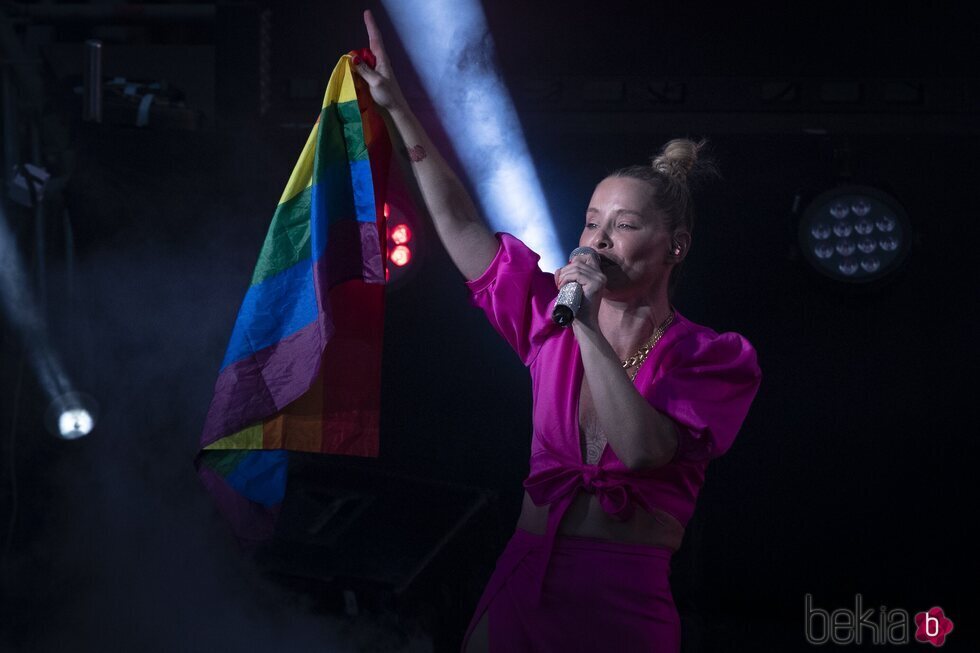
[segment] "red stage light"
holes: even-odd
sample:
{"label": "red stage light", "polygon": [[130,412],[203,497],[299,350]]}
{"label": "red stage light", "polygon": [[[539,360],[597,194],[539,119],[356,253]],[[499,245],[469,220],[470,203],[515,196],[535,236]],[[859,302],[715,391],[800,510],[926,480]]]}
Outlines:
{"label": "red stage light", "polygon": [[411,259],[411,252],[408,247],[401,245],[397,245],[391,252],[389,257],[393,264],[400,267],[409,263]]}
{"label": "red stage light", "polygon": [[390,238],[397,245],[401,245],[406,243],[411,240],[412,234],[407,224],[399,224],[392,229]]}
{"label": "red stage light", "polygon": [[389,203],[384,203],[383,206],[383,214],[385,218],[391,217],[390,216],[390,208],[388,204]]}

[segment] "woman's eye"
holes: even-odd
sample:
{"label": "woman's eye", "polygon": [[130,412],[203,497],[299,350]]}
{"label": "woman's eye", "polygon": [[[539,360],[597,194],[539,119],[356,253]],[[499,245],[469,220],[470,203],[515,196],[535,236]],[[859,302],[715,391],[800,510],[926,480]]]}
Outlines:
{"label": "woman's eye", "polygon": [[597,227],[596,223],[591,222],[587,222],[585,226],[588,229],[593,229]]}
{"label": "woman's eye", "polygon": [[622,229],[634,229],[633,225],[625,223],[622,223],[617,226]]}

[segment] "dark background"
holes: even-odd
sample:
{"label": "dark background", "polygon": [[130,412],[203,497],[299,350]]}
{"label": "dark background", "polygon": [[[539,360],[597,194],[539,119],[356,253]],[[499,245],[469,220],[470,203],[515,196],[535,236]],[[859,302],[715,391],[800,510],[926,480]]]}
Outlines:
{"label": "dark background", "polygon": [[[617,166],[646,161],[668,138],[708,136],[724,178],[700,189],[695,244],[673,303],[693,321],[744,334],[757,348],[764,381],[733,450],[713,463],[671,579],[685,627],[685,651],[810,651],[803,634],[804,594],[825,610],[852,606],[859,592],[866,606],[920,611],[939,604],[956,625],[945,649],[974,651],[980,614],[975,594],[975,427],[976,199],[980,119],[976,10],[939,11],[911,2],[711,7],[705,4],[536,3],[484,2],[498,55],[565,250],[575,246],[582,212],[596,182]],[[378,559],[395,560],[415,543],[447,537],[408,589],[394,592],[386,578],[326,578],[312,573],[317,551],[281,548],[256,562],[239,554],[190,466],[219,364],[276,202],[303,143],[338,55],[365,44],[358,6],[285,3],[220,5],[210,19],[191,22],[18,19],[13,33],[43,61],[44,106],[35,112],[19,94],[22,144],[36,124],[45,166],[65,179],[65,190],[47,211],[44,302],[54,344],[78,387],[98,398],[102,411],[96,432],[79,442],[59,442],[43,430],[46,399],[34,378],[19,333],[4,321],[0,367],[4,548],[2,625],[4,650],[453,650],[517,517],[529,450],[530,390],[526,371],[468,301],[460,276],[438,243],[429,240],[409,282],[388,293],[381,457],[375,461],[328,461],[358,493],[380,484],[397,489],[418,529],[386,530]],[[905,265],[887,284],[864,291],[835,285],[815,275],[796,251],[796,206],[842,182],[869,184],[889,192],[906,207],[915,237]],[[105,40],[105,74],[166,80],[186,93],[182,127],[123,125],[129,114],[99,126],[80,122],[76,81],[84,38]],[[452,154],[383,9],[375,8],[406,93],[451,159]],[[4,211],[27,266],[39,257],[32,213],[7,203]],[[342,589],[353,589],[361,604],[358,617],[343,612]],[[66,208],[72,225],[74,259],[70,276],[63,216]],[[317,461],[306,460],[306,483],[318,483]]]}

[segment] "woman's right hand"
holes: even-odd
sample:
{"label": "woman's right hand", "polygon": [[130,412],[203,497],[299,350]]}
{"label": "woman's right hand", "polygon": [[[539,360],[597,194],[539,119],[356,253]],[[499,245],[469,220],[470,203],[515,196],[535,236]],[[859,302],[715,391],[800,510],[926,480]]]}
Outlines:
{"label": "woman's right hand", "polygon": [[373,69],[362,59],[357,56],[354,60],[356,71],[368,85],[373,100],[375,104],[384,108],[391,112],[407,108],[407,104],[391,68],[390,62],[385,51],[381,34],[369,9],[364,11],[364,20],[369,39],[369,47],[376,59],[376,64]]}

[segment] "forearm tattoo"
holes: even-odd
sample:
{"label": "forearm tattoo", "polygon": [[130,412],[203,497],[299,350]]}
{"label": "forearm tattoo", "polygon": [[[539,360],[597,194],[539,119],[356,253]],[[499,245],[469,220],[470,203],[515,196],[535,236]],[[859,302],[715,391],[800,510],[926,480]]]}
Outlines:
{"label": "forearm tattoo", "polygon": [[416,145],[408,148],[408,156],[412,162],[419,162],[426,158],[427,154],[424,148],[420,145]]}
{"label": "forearm tattoo", "polygon": [[599,463],[607,442],[607,438],[601,428],[596,414],[590,411],[584,420],[583,427],[584,451],[586,464],[594,465]]}

